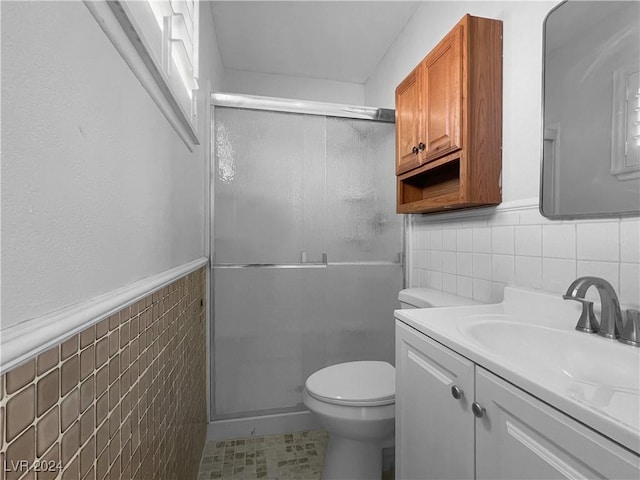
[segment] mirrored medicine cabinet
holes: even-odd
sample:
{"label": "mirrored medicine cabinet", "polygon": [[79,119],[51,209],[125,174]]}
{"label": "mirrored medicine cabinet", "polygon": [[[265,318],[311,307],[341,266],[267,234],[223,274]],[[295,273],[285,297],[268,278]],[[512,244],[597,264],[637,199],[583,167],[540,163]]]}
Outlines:
{"label": "mirrored medicine cabinet", "polygon": [[544,24],[543,67],[543,141],[540,209],[543,215],[552,218],[578,218],[624,216],[637,216],[640,212],[640,93],[639,76],[640,54],[640,1],[583,1],[569,0],[560,4],[549,13]]}

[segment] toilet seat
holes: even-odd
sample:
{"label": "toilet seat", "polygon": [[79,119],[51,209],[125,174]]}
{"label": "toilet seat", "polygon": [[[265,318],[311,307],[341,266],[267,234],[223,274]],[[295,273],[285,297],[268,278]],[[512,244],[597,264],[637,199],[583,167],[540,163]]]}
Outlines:
{"label": "toilet seat", "polygon": [[356,406],[360,407],[389,405],[395,403],[395,368],[387,362],[377,361],[359,361],[339,364],[327,367],[316,372],[307,379],[305,386],[309,395],[320,401],[337,405]]}

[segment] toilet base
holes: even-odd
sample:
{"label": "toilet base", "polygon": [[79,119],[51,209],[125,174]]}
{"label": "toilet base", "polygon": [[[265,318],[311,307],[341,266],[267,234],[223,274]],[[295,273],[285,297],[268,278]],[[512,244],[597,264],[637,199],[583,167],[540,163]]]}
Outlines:
{"label": "toilet base", "polygon": [[380,480],[382,475],[382,449],[385,442],[379,441],[369,441],[355,440],[330,434],[325,459],[322,480]]}

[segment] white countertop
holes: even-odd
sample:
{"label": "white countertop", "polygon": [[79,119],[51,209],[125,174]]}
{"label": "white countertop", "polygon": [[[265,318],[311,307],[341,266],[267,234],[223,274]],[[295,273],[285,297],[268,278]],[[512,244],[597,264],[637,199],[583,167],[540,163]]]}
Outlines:
{"label": "white countertop", "polygon": [[596,335],[576,331],[574,327],[580,314],[580,305],[575,302],[565,301],[558,295],[511,287],[506,287],[504,301],[499,304],[423,309],[395,310],[396,318],[561,411],[640,455],[640,349]]}

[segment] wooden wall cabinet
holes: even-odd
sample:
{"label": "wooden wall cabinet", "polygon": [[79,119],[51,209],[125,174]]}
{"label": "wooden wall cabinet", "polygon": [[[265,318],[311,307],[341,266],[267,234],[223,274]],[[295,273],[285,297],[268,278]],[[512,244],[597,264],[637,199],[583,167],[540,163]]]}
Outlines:
{"label": "wooden wall cabinet", "polygon": [[396,145],[397,213],[422,213],[499,204],[501,200],[502,82],[502,21],[466,15],[404,80],[396,87]]}

